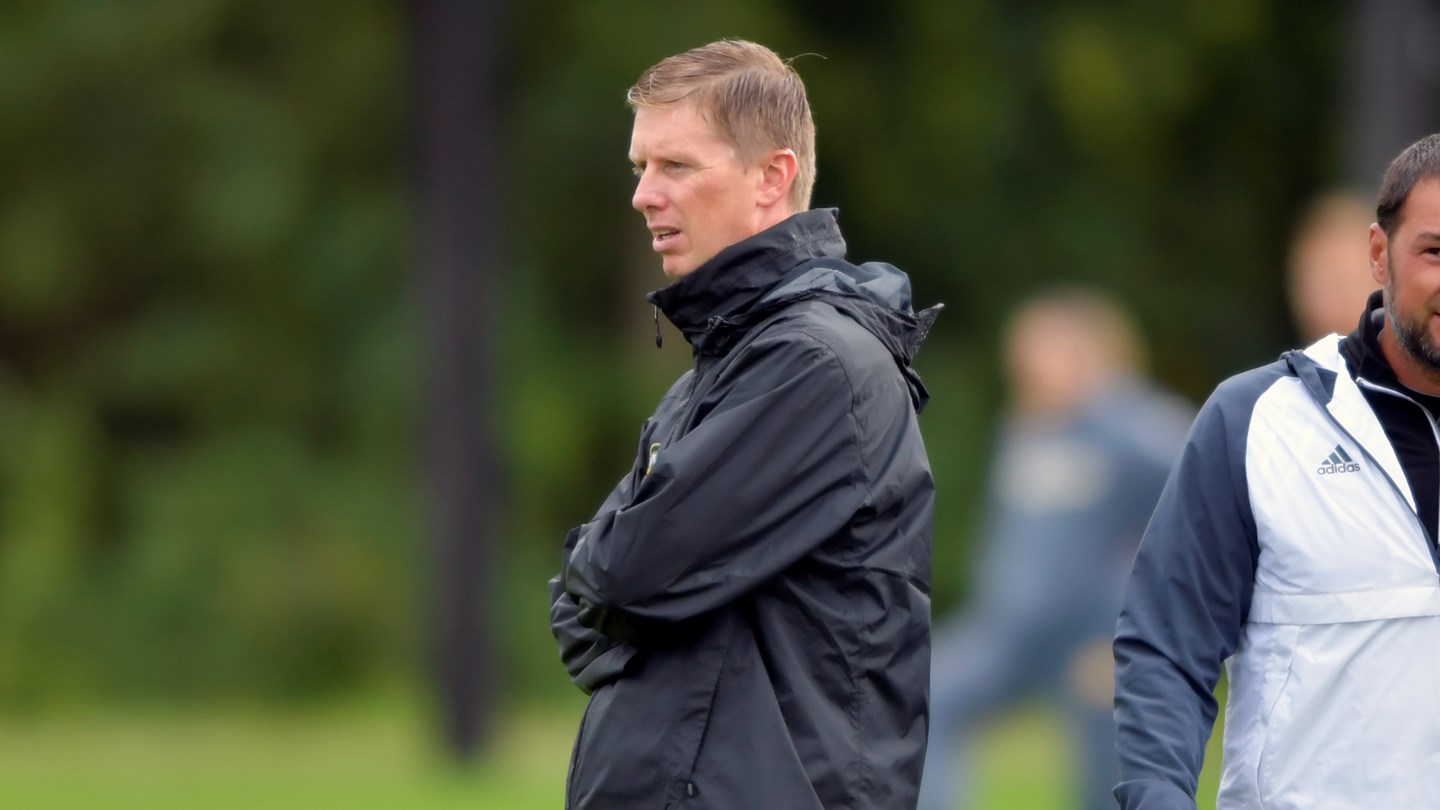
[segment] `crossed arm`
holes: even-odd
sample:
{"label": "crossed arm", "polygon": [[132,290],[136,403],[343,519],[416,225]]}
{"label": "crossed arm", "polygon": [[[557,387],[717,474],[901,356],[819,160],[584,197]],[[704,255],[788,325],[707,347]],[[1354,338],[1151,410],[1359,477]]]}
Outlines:
{"label": "crossed arm", "polygon": [[648,474],[623,481],[592,521],[570,532],[560,575],[551,581],[552,626],[571,679],[587,691],[622,675],[626,663],[644,646],[672,643],[690,623],[732,603],[796,562],[845,527],[869,495],[850,379],[831,349],[815,339],[793,334],[755,340],[736,358],[701,404],[702,418],[689,432],[661,450]]}

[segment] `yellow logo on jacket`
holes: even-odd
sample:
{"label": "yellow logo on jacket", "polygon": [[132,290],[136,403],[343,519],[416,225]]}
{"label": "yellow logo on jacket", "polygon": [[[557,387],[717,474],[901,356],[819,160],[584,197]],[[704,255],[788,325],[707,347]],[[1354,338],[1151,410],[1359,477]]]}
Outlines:
{"label": "yellow logo on jacket", "polygon": [[649,474],[654,464],[659,451],[662,445],[660,442],[655,442],[650,445],[649,450],[647,465],[644,472],[647,476]]}

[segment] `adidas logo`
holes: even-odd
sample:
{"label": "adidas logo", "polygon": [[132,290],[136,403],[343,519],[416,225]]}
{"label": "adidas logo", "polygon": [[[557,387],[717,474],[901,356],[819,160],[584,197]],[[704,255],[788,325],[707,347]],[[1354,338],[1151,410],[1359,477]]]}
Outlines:
{"label": "adidas logo", "polygon": [[1342,446],[1337,444],[1334,450],[1324,459],[1316,470],[1317,474],[1324,475],[1340,474],[1361,471],[1361,466],[1348,455]]}

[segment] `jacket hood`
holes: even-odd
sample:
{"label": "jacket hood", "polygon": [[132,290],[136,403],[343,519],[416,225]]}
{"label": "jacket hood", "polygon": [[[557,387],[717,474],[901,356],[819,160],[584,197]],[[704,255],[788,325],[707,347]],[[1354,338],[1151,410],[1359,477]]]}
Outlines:
{"label": "jacket hood", "polygon": [[909,383],[917,412],[929,396],[910,364],[921,343],[925,339],[942,305],[936,305],[917,314],[913,308],[910,283],[907,274],[890,264],[875,262],[856,265],[845,260],[846,246],[838,226],[838,209],[818,209],[794,215],[769,229],[727,248],[690,274],[647,296],[684,335],[697,353],[722,352],[750,326],[782,308],[801,301],[819,298],[875,335],[889,351]]}
{"label": "jacket hood", "polygon": [[648,296],[648,300],[662,310],[693,346],[717,318],[728,320],[743,316],[805,262],[822,258],[843,259],[847,248],[839,230],[836,209],[819,209],[796,214],[768,229],[728,247],[690,273]]}
{"label": "jacket hood", "polygon": [[1333,398],[1336,374],[1345,373],[1352,378],[1358,377],[1395,390],[1406,390],[1393,372],[1380,347],[1379,335],[1385,324],[1385,314],[1382,291],[1376,290],[1371,295],[1354,331],[1344,338],[1333,334],[1321,338],[1307,348],[1287,351],[1281,356],[1289,368],[1311,392],[1318,403],[1327,404]]}
{"label": "jacket hood", "polygon": [[1405,388],[1400,382],[1383,353],[1380,342],[1380,334],[1386,324],[1386,314],[1383,301],[1383,291],[1377,290],[1371,294],[1357,327],[1341,344],[1341,352],[1354,373],[1376,383],[1400,390]]}

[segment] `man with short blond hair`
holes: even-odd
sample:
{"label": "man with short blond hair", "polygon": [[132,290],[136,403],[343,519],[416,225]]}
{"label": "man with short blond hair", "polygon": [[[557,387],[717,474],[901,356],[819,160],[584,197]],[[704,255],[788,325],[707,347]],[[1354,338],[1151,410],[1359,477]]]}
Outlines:
{"label": "man with short blond hair", "polygon": [[638,178],[632,204],[643,216],[670,284],[649,296],[692,345],[696,366],[677,381],[645,424],[630,468],[590,521],[572,530],[564,542],[560,575],[551,581],[551,625],[567,672],[590,699],[571,761],[566,807],[616,810],[631,808],[914,808],[925,747],[930,632],[928,595],[934,487],[916,418],[928,395],[909,363],[934,314],[911,309],[908,277],[890,264],[850,264],[834,209],[808,210],[814,174],[814,129],[803,85],[793,69],[767,49],[749,42],[721,41],[666,59],[646,72],[627,95],[635,116],[629,155]]}
{"label": "man with short blond hair", "polygon": [[794,68],[769,49],[748,41],[725,40],[666,59],[645,72],[627,94],[627,102],[634,110],[663,107],[684,100],[694,105],[717,133],[737,148],[741,161],[749,162],[767,149],[789,147],[797,158],[796,174],[790,193],[790,204],[795,212],[808,210],[816,175],[815,129],[803,82]]}

